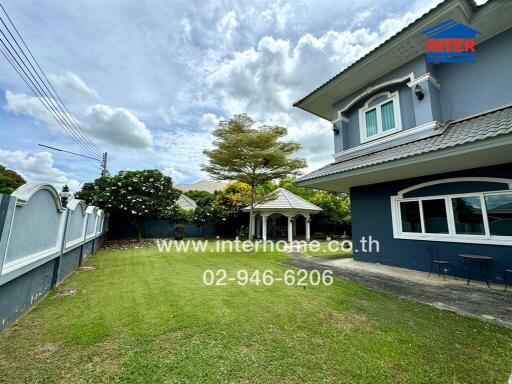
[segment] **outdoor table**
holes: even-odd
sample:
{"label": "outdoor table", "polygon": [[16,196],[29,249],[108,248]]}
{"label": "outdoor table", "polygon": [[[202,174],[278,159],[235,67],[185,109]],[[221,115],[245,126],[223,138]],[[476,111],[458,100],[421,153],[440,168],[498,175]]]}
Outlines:
{"label": "outdoor table", "polygon": [[488,273],[489,261],[493,260],[493,257],[487,256],[467,254],[459,254],[458,256],[463,258],[464,267],[467,277],[467,285],[469,285],[471,279],[470,268],[470,261],[473,261],[483,263],[485,267],[485,272],[484,274],[486,283],[489,288],[491,288],[489,282],[488,277]]}

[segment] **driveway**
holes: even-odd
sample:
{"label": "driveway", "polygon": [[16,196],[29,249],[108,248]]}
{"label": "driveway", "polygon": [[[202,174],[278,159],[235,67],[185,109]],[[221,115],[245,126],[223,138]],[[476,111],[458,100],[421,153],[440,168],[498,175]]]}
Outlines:
{"label": "driveway", "polygon": [[372,289],[384,292],[404,298],[424,303],[440,309],[452,311],[467,316],[475,317],[485,321],[496,323],[507,327],[512,328],[512,288],[505,293],[502,286],[493,285],[491,290],[481,283],[472,281],[468,287],[465,280],[456,280],[448,276],[445,281],[440,277],[417,271],[375,264],[360,262],[345,258],[328,258],[312,257],[296,252],[289,252],[290,259],[283,262],[284,265],[308,270],[315,269],[323,270],[328,269],[332,270],[335,277],[366,286]]}

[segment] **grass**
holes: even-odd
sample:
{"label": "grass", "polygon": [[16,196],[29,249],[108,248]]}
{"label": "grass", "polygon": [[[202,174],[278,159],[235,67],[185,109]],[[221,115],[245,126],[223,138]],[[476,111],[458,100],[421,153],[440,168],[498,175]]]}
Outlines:
{"label": "grass", "polygon": [[[277,263],[286,256],[279,254],[158,253],[156,249],[102,250],[86,263],[97,268],[90,272],[77,271],[48,297],[0,337],[0,383],[148,383],[179,382],[287,383],[304,382],[383,383],[505,383],[512,369],[512,330],[489,324],[380,293],[347,282],[337,281],[331,286],[309,286],[305,289],[280,283],[269,286],[238,286],[235,282],[224,286],[204,286],[202,279],[204,269],[224,269],[232,276],[238,269],[272,269],[276,277],[286,270]],[[72,289],[79,290],[76,296],[58,297],[58,293]]]}
{"label": "grass", "polygon": [[341,249],[341,243],[338,241],[331,242],[320,242],[318,247],[314,247],[312,246],[304,252],[308,255],[315,257],[322,257],[337,258],[341,257],[350,258],[352,257],[352,252]]}

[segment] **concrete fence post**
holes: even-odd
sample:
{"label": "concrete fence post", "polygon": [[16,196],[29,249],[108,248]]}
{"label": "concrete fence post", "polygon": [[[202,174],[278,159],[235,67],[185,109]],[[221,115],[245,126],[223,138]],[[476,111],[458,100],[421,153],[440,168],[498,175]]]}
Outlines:
{"label": "concrete fence post", "polygon": [[64,222],[63,227],[60,234],[60,253],[58,257],[55,262],[54,272],[52,280],[52,288],[54,288],[58,283],[62,259],[66,245],[66,238],[69,216],[70,212],[67,208],[64,213]]}

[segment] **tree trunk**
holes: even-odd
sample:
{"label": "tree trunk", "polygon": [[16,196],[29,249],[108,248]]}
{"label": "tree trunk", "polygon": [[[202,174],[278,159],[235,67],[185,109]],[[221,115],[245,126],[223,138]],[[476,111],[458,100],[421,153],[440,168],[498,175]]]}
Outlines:
{"label": "tree trunk", "polygon": [[254,230],[253,225],[254,227],[254,207],[255,193],[255,189],[254,185],[251,185],[251,196],[250,213],[249,230],[249,234],[248,236],[249,240],[253,240],[253,236]]}
{"label": "tree trunk", "polygon": [[141,242],[143,239],[142,233],[143,231],[143,223],[140,223],[139,220],[135,219],[132,223],[135,227],[136,228],[138,241]]}

